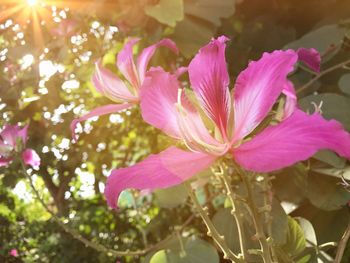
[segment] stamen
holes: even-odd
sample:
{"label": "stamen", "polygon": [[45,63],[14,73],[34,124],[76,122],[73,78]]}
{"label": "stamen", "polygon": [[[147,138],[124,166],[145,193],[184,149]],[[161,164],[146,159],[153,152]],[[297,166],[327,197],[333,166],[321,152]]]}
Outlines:
{"label": "stamen", "polygon": [[323,100],[322,102],[321,100],[318,106],[315,102],[311,102],[311,103],[315,108],[315,113],[319,113],[322,114],[323,113],[321,107],[322,109],[323,104]]}

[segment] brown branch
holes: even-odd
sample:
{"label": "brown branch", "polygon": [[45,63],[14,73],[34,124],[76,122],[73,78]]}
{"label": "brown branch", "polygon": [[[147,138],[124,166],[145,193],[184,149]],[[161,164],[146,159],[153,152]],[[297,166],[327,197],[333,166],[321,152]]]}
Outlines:
{"label": "brown branch", "polygon": [[309,88],[312,84],[323,76],[335,70],[343,67],[350,63],[350,59],[345,61],[344,61],[329,68],[323,71],[318,74],[313,78],[311,79],[305,84],[300,88],[297,91],[297,93],[300,93],[304,91]]}
{"label": "brown branch", "polygon": [[338,247],[335,260],[334,263],[340,263],[342,259],[346,246],[350,237],[350,218],[348,224],[348,225],[338,245]]}

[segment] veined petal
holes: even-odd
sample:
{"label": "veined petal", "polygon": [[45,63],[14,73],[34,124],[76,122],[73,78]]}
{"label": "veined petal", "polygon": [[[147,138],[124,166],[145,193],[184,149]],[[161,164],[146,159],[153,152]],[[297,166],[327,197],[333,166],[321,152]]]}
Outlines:
{"label": "veined petal", "polygon": [[85,115],[72,121],[70,126],[72,134],[73,140],[74,141],[78,140],[75,131],[77,124],[90,118],[107,114],[115,113],[125,109],[129,108],[134,105],[132,104],[127,103],[123,104],[111,104],[99,107],[94,109]]}
{"label": "veined petal", "polygon": [[228,87],[229,81],[225,56],[225,42],[229,39],[224,36],[222,36],[213,40],[207,45],[200,49],[199,53],[194,58],[189,65],[188,70],[191,84],[194,91],[198,97],[200,102],[203,106],[205,111],[217,126],[223,134],[223,136],[228,136],[226,135],[228,121],[231,108],[231,100]]}
{"label": "veined petal", "polygon": [[134,61],[133,52],[133,46],[140,40],[137,38],[132,38],[127,42],[122,50],[118,53],[117,58],[117,66],[124,76],[131,84],[134,88],[138,89],[140,86],[140,82],[137,71]]}
{"label": "veined petal", "polygon": [[38,154],[32,149],[25,149],[22,154],[22,158],[24,163],[33,167],[34,168],[39,168],[41,160]]}
{"label": "veined petal", "polygon": [[107,69],[102,66],[100,61],[95,64],[96,70],[92,77],[92,81],[97,91],[107,97],[116,102],[128,102],[137,101],[138,97],[132,94],[128,88],[122,80],[117,76]]}
{"label": "veined petal", "polygon": [[[204,145],[215,147],[218,143],[210,134],[201,119],[200,115],[190,103],[186,97],[185,92],[181,92],[179,83],[176,76],[164,71],[161,67],[153,68],[148,72],[142,87],[140,105],[143,118],[146,122],[160,129],[170,136],[178,139],[182,139],[186,142],[190,149],[197,150],[197,147],[190,147],[194,142],[197,146],[199,144],[204,147]],[[218,145],[221,151],[222,145]]]}
{"label": "veined petal", "polygon": [[161,47],[162,46],[166,47],[173,51],[176,54],[180,53],[175,43],[171,40],[166,38],[159,41],[159,42],[144,49],[140,55],[137,60],[137,66],[140,83],[143,83],[148,65],[150,60],[154,54],[157,48]]}
{"label": "veined petal", "polygon": [[176,105],[178,98],[178,91],[180,86],[176,76],[164,71],[161,67],[151,68],[148,72],[142,87],[140,94],[140,106],[143,119],[148,123],[156,127],[172,137],[177,138],[181,137],[176,117],[177,113],[176,109]]}
{"label": "veined petal", "polygon": [[201,153],[195,153],[181,150],[175,147],[171,147],[158,154],[149,156],[149,157],[137,164],[128,168],[124,168],[113,170],[111,174],[108,178],[105,190],[105,195],[109,206],[115,209],[120,192],[128,188],[132,188],[142,190],[147,189],[152,190],[160,188],[167,188],[181,183],[210,166],[215,161],[216,157]]}
{"label": "veined petal", "polygon": [[242,139],[256,128],[269,112],[284,88],[286,87],[288,73],[292,71],[298,57],[295,51],[291,50],[285,51],[276,51],[272,53],[264,53],[261,59],[257,61],[250,62],[247,68],[238,75],[234,90],[234,121],[235,125],[234,130],[234,141]]}
{"label": "veined petal", "polygon": [[233,150],[233,155],[236,162],[246,169],[258,172],[268,172],[287,167],[299,161],[306,160],[319,150],[326,149],[334,151],[345,158],[350,159],[350,134],[346,132],[340,123],[334,120],[325,120],[320,114],[316,113],[309,115],[297,109],[290,117],[275,126],[270,126],[252,139]]}
{"label": "veined petal", "polygon": [[321,57],[319,53],[316,49],[312,48],[309,49],[305,48],[299,48],[297,51],[298,56],[299,60],[306,64],[309,68],[310,67],[313,71],[318,72],[320,71]]}

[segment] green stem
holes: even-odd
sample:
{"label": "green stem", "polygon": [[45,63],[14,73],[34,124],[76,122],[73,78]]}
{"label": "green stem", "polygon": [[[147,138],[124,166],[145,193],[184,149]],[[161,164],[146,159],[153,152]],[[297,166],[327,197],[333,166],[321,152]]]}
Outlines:
{"label": "green stem", "polygon": [[239,175],[240,174],[243,181],[246,187],[247,191],[247,201],[250,208],[253,216],[253,220],[256,230],[256,234],[259,241],[262,253],[262,255],[264,263],[273,263],[270,252],[270,247],[267,240],[264,230],[262,222],[261,214],[259,212],[253,196],[253,191],[250,180],[249,179],[246,174],[244,174],[240,171]]}
{"label": "green stem", "polygon": [[244,263],[245,261],[231,251],[228,246],[225,240],[224,236],[220,235],[213,223],[209,217],[206,210],[201,206],[190,185],[186,184],[188,191],[190,197],[196,209],[199,213],[206,226],[208,230],[207,235],[213,238],[224,254],[224,259],[228,259],[232,262],[237,263]]}
{"label": "green stem", "polygon": [[231,213],[235,219],[238,231],[238,236],[240,245],[240,249],[243,256],[243,260],[246,260],[248,255],[247,256],[247,252],[245,244],[244,232],[243,227],[243,223],[239,214],[238,208],[239,209],[237,201],[233,192],[228,178],[225,172],[223,172],[222,175],[223,180],[226,190],[227,195],[232,205],[232,208]]}
{"label": "green stem", "polygon": [[[271,238],[272,236],[272,221],[273,219],[271,214],[272,208],[272,199],[270,195],[272,186],[271,185],[271,179],[268,174],[264,174],[264,180],[263,178],[264,188],[264,207],[268,207],[270,208],[265,211],[265,220],[266,218],[268,236]],[[274,244],[273,243],[270,247],[272,256],[274,262],[278,262],[278,259],[276,253]]]}

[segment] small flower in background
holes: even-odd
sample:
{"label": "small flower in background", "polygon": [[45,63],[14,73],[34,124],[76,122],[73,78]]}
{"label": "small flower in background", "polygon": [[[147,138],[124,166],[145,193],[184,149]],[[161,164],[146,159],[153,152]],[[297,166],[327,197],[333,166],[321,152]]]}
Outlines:
{"label": "small flower in background", "polygon": [[51,31],[50,31],[53,36],[62,37],[70,37],[76,34],[77,32],[77,23],[75,20],[69,19],[65,19],[61,21],[56,28],[52,28]]}
{"label": "small flower in background", "polygon": [[21,129],[18,125],[5,125],[0,134],[0,167],[9,165],[13,158],[16,153],[20,153],[23,161],[27,165],[29,165],[36,169],[40,166],[40,158],[36,152],[32,149],[26,147],[27,139],[27,135],[28,125]]}
{"label": "small flower in background", "polygon": [[9,255],[14,257],[18,257],[18,253],[17,249],[12,249],[9,251]]}
{"label": "small flower in background", "polygon": [[[157,154],[153,154],[134,166],[113,170],[107,181],[105,195],[109,206],[115,208],[120,192],[126,188],[149,189],[165,188],[179,184],[211,166],[219,158],[229,153],[235,162],[247,170],[258,172],[269,172],[286,167],[307,159],[321,149],[330,149],[350,160],[350,134],[346,132],[340,123],[334,120],[327,121],[317,112],[310,115],[298,109],[296,93],[293,85],[288,79],[288,74],[292,72],[298,60],[304,63],[315,71],[319,70],[320,56],[315,49],[281,50],[263,54],[260,60],[250,62],[247,68],[239,74],[231,94],[229,90],[229,78],[226,66],[225,53],[226,37],[222,36],[203,47],[189,64],[188,71],[192,90],[184,92],[176,76],[166,72],[160,67],[151,69],[148,73],[140,95],[142,117],[145,121],[183,143],[187,151],[173,146]],[[256,129],[267,117],[280,96],[285,96],[285,102],[278,124],[273,122],[256,135]]]}
{"label": "small flower in background", "polygon": [[117,57],[117,67],[126,80],[124,81],[107,69],[102,67],[101,61],[96,62],[96,70],[92,78],[92,81],[97,91],[117,104],[110,104],[96,108],[87,114],[79,118],[72,121],[71,126],[73,140],[77,140],[75,132],[76,127],[79,122],[84,121],[90,118],[107,114],[115,113],[131,107],[139,103],[140,97],[139,97],[141,88],[146,75],[147,67],[150,60],[158,47],[163,46],[167,47],[175,53],[178,54],[178,50],[175,43],[169,39],[164,39],[155,44],[145,48],[137,58],[136,64],[135,62],[132,49],[139,39],[130,39],[119,53]]}

